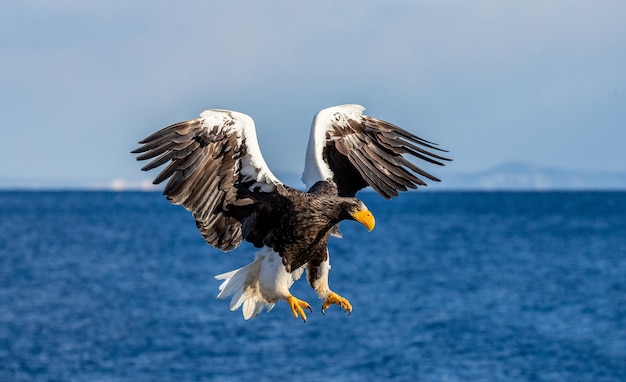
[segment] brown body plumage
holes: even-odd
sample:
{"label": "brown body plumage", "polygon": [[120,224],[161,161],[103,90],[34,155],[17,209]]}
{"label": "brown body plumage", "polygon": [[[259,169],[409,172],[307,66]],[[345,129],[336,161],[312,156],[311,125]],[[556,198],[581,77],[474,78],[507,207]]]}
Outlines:
{"label": "brown body plumage", "polygon": [[285,186],[278,186],[275,194],[263,195],[248,206],[241,208],[233,207],[233,214],[241,221],[250,220],[250,215],[255,215],[254,222],[250,223],[249,229],[244,231],[244,238],[258,248],[265,246],[272,248],[280,254],[288,272],[296,269],[313,260],[324,261],[327,257],[326,251],[328,238],[332,230],[336,228],[340,221],[348,219],[354,220],[352,213],[360,208],[364,210],[364,204],[356,198],[341,197],[328,191],[330,187],[316,187],[308,192],[304,192]]}

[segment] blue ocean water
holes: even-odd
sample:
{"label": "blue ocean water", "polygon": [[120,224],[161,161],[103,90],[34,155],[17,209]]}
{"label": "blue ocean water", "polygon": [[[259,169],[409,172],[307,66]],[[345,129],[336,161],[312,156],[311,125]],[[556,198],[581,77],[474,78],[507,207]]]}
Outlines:
{"label": "blue ocean water", "polygon": [[547,192],[543,193],[483,192],[415,192],[387,202],[370,193],[360,195],[377,217],[377,227],[371,234],[354,222],[341,223],[344,239],[331,240],[331,287],[351,301],[354,309],[350,317],[332,306],[324,316],[319,310],[321,303],[303,279],[291,289],[295,295],[310,302],[314,308],[306,324],[292,317],[287,305],[280,302],[272,312],[244,322],[240,311],[230,312],[227,301],[215,300],[219,283],[213,276],[251,262],[254,251],[248,244],[227,255],[205,244],[186,210],[169,204],[159,193],[107,192],[0,192],[0,381],[213,381],[278,380],[335,381],[626,381],[626,192]]}

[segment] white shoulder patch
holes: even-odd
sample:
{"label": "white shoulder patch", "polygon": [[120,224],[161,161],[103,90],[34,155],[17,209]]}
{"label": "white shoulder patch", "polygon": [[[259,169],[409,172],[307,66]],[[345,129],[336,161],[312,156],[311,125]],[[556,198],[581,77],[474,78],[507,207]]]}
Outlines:
{"label": "white shoulder patch", "polygon": [[331,139],[330,134],[334,125],[347,125],[347,120],[351,118],[361,118],[365,107],[355,104],[347,104],[324,109],[317,113],[313,120],[306,154],[305,167],[302,177],[303,182],[307,188],[312,187],[318,181],[330,179],[334,175],[328,164],[323,157],[323,151],[327,141]]}
{"label": "white shoulder patch", "polygon": [[276,186],[283,183],[273,175],[266,163],[261,153],[258,143],[254,122],[252,118],[245,114],[233,111],[214,109],[204,111],[200,115],[206,128],[217,128],[228,134],[236,134],[237,140],[239,146],[245,145],[247,154],[241,158],[241,164],[240,173],[244,181],[256,181],[250,188],[259,188],[264,192],[270,192],[274,190]]}

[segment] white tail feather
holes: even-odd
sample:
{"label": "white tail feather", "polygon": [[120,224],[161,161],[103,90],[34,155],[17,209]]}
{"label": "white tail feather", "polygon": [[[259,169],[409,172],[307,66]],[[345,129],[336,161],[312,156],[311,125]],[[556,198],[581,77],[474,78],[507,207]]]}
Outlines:
{"label": "white tail feather", "polygon": [[[243,305],[242,312],[245,320],[256,317],[266,305],[269,312],[274,304],[265,301],[259,290],[258,285],[258,274],[262,257],[257,255],[253,262],[241,268],[215,276],[219,280],[225,280],[219,287],[220,292],[217,296],[218,299],[224,299],[232,296],[230,303],[230,310],[235,311]],[[246,282],[252,272],[252,278],[257,278],[257,283],[252,282],[248,286]]]}
{"label": "white tail feather", "polygon": [[270,248],[264,248],[255,255],[255,260],[249,264],[238,269],[215,276],[217,280],[224,280],[219,287],[218,299],[224,299],[232,296],[230,303],[230,310],[234,311],[241,308],[245,320],[258,316],[265,307],[267,312],[271,311],[279,298],[286,298],[289,294],[289,289],[295,280],[299,279],[305,269],[303,267],[290,274],[286,272],[279,255]]}

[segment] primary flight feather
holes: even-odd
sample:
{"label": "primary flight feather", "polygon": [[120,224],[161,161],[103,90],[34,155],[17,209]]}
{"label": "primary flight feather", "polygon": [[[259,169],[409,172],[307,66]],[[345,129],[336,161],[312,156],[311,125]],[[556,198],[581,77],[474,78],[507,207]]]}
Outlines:
{"label": "primary flight feather", "polygon": [[323,301],[322,312],[334,303],[348,312],[353,311],[349,301],[331,290],[328,283],[330,264],[327,243],[329,235],[340,236],[337,225],[344,220],[356,220],[371,231],[375,224],[374,216],[354,194],[368,185],[387,200],[400,192],[426,185],[424,178],[434,181],[439,180],[410,161],[410,157],[439,165],[449,160],[436,145],[390,123],[363,114],[364,108],[359,105],[341,105],[322,110],[315,116],[311,130],[302,179],[308,190],[304,192],[285,185],[272,174],[261,155],[252,118],[244,114],[226,110],[205,110],[199,118],[170,125],[140,141],[141,146],[133,151],[139,160],[151,160],[142,170],[147,171],[167,164],[154,180],[155,185],[168,179],[163,193],[172,203],[181,205],[191,212],[206,242],[226,252],[238,247],[244,239],[260,249],[253,262],[241,268],[215,277],[223,281],[218,298],[231,297],[231,311],[241,307],[245,319],[256,317],[265,307],[269,312],[280,299],[289,303],[293,315],[306,321],[305,309],[312,310],[308,303],[291,295],[289,288],[306,270],[308,282]]}

